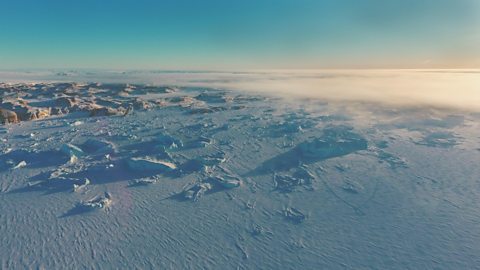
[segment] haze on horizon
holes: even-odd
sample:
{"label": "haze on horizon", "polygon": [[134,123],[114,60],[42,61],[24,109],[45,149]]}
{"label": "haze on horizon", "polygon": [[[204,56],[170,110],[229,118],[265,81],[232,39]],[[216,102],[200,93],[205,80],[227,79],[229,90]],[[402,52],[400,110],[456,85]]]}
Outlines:
{"label": "haze on horizon", "polygon": [[70,2],[55,0],[38,1],[24,0],[20,1],[1,1],[0,8],[3,12],[0,18],[0,69],[43,68],[108,68],[131,69],[297,69],[336,68],[480,68],[480,0],[326,0],[228,1],[212,0],[202,1],[186,0],[138,1],[112,0],[98,1],[90,0]]}

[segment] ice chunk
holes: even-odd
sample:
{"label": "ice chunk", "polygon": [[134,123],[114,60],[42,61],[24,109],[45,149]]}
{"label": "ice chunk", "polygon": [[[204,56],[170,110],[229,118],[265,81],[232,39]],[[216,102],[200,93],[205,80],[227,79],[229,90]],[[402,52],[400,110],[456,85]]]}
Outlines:
{"label": "ice chunk", "polygon": [[182,193],[185,199],[194,201],[198,201],[205,193],[213,188],[212,184],[208,183],[196,183],[196,184],[189,186],[184,189]]}
{"label": "ice chunk", "polygon": [[78,147],[72,144],[64,144],[60,147],[60,151],[66,155],[71,156],[69,157],[73,156],[80,157],[85,155],[84,151]]}
{"label": "ice chunk", "polygon": [[160,134],[156,139],[156,141],[160,144],[158,145],[164,149],[172,149],[176,148],[183,147],[183,143],[182,141],[171,136],[167,134]]}
{"label": "ice chunk", "polygon": [[54,177],[50,177],[44,181],[34,182],[28,182],[28,188],[35,190],[43,190],[48,192],[52,192],[69,191],[77,192],[81,190],[90,184],[90,180],[86,179],[87,178],[82,179],[72,178],[60,176],[56,176]]}
{"label": "ice chunk", "polygon": [[274,186],[275,190],[278,190],[282,192],[291,192],[295,190],[296,188],[305,184],[305,182],[303,179],[297,178],[287,175],[279,175],[275,174],[273,178],[274,180]]}
{"label": "ice chunk", "polygon": [[283,212],[285,218],[295,223],[299,223],[303,222],[306,218],[306,215],[299,210],[295,208],[291,207],[287,207]]}
{"label": "ice chunk", "polygon": [[104,116],[109,116],[118,115],[123,113],[121,110],[108,107],[104,107],[99,106],[88,110],[90,110],[90,115],[91,117]]}
{"label": "ice chunk", "polygon": [[83,181],[78,183],[79,184],[73,184],[73,190],[74,192],[78,192],[82,190],[88,185],[90,184],[90,180],[88,178],[84,178],[86,179],[83,179]]}
{"label": "ice chunk", "polygon": [[104,196],[99,197],[92,199],[88,201],[78,203],[76,207],[81,208],[87,210],[101,209],[110,207],[112,203],[112,199],[111,195],[107,192],[105,192]]}
{"label": "ice chunk", "polygon": [[74,121],[74,122],[69,125],[72,126],[79,126],[85,123],[81,121]]}
{"label": "ice chunk", "polygon": [[155,159],[147,157],[143,157],[145,158],[132,158],[128,160],[128,165],[132,170],[139,171],[146,171],[144,170],[153,171],[151,170],[158,171],[171,171],[176,169],[177,168],[175,164],[170,162]]}
{"label": "ice chunk", "polygon": [[78,159],[75,155],[71,155],[69,161],[70,164],[73,164],[77,162],[78,160]]}
{"label": "ice chunk", "polygon": [[22,161],[20,162],[11,169],[18,169],[26,166],[28,164],[24,161]]}
{"label": "ice chunk", "polygon": [[253,225],[252,223],[251,234],[254,236],[271,235],[269,236],[273,235],[273,232],[269,230],[265,227],[261,225],[257,224],[254,223]]}
{"label": "ice chunk", "polygon": [[214,142],[213,141],[213,140],[209,138],[202,136],[192,144],[194,145],[192,146],[199,147],[206,147]]}
{"label": "ice chunk", "polygon": [[206,166],[213,166],[218,165],[226,161],[225,153],[221,152],[215,154],[207,156],[204,156],[200,158],[198,158],[198,161],[202,164]]}
{"label": "ice chunk", "polygon": [[238,187],[241,185],[241,180],[234,177],[228,176],[224,177],[214,176],[215,177],[211,177],[206,181],[213,182],[220,185],[225,188],[229,189],[233,188]]}
{"label": "ice chunk", "polygon": [[141,179],[137,179],[130,182],[129,185],[130,187],[141,186],[145,186],[150,185],[156,183],[157,180],[155,179],[147,178],[143,178]]}
{"label": "ice chunk", "polygon": [[302,165],[297,169],[293,175],[293,177],[301,179],[305,181],[305,183],[312,183],[312,182],[316,177],[309,171],[307,166],[306,165]]}

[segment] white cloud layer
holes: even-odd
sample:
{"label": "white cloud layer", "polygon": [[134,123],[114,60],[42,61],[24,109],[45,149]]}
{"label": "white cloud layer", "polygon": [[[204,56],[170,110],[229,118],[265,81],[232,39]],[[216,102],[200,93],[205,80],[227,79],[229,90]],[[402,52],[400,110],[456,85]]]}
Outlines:
{"label": "white cloud layer", "polygon": [[428,106],[480,111],[480,70],[347,70],[313,71],[309,70],[281,71],[222,72],[157,72],[141,71],[137,72],[99,71],[95,72],[79,71],[58,74],[54,72],[0,72],[0,81],[6,82],[65,81],[89,81],[156,84],[166,85],[205,87],[257,92],[288,97],[309,98],[321,99],[328,101],[352,101],[382,103],[387,105]]}

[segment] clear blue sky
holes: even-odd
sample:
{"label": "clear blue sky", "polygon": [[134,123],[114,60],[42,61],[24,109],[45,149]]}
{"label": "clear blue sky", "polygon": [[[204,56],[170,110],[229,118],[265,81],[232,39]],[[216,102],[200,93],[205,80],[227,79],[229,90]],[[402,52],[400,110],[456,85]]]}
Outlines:
{"label": "clear blue sky", "polygon": [[267,68],[409,67],[480,67],[480,0],[236,0],[130,0],[0,0],[0,69],[25,68],[89,68],[174,69],[234,69]]}

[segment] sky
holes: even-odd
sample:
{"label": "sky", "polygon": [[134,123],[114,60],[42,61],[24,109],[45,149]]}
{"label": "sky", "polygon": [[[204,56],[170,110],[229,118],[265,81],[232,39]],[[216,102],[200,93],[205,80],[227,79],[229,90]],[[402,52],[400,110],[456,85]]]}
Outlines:
{"label": "sky", "polygon": [[152,69],[238,70],[249,69],[315,69],[338,68],[480,68],[480,1],[476,0],[244,0],[238,1],[216,0],[60,0],[0,0],[0,69],[57,68]]}

